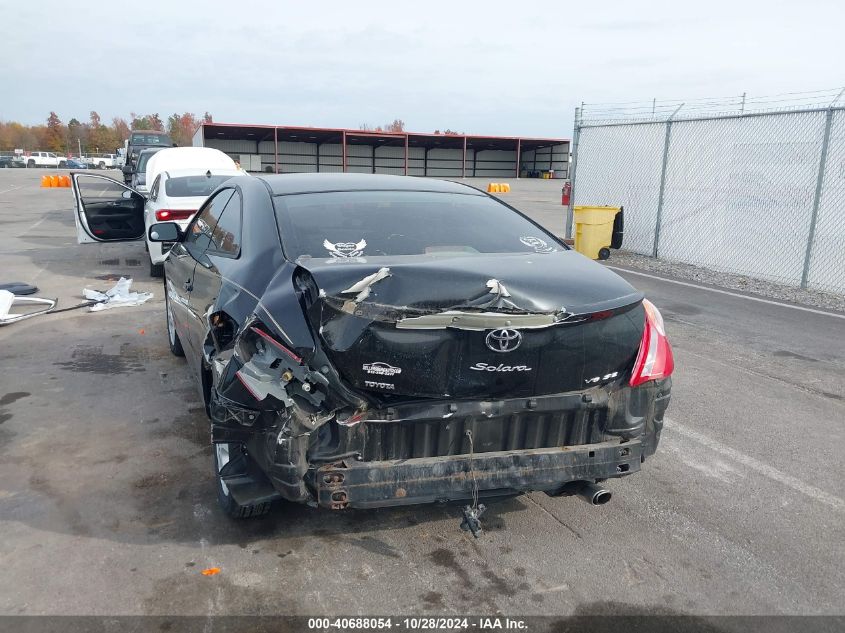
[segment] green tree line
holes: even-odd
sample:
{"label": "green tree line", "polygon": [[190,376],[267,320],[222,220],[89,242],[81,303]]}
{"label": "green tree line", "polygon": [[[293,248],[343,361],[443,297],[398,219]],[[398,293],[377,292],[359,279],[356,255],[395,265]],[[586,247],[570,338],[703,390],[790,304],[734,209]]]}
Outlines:
{"label": "green tree line", "polygon": [[88,121],[83,122],[73,117],[66,123],[52,110],[43,125],[26,125],[16,122],[0,121],[0,151],[8,152],[15,149],[49,151],[64,154],[78,154],[81,146],[82,154],[103,153],[112,153],[123,144],[132,130],[150,130],[167,131],[175,144],[179,146],[191,145],[193,135],[202,123],[212,123],[212,116],[207,112],[199,117],[189,111],[182,114],[175,113],[163,120],[158,113],[141,115],[132,112],[129,118],[115,117],[110,124],[104,123],[96,111],[90,112]]}

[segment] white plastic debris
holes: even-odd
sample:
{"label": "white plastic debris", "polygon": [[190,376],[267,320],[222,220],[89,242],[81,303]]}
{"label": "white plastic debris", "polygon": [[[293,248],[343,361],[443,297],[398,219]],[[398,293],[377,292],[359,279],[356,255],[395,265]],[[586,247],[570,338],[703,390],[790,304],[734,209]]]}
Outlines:
{"label": "white plastic debris", "polygon": [[130,289],[133,279],[121,277],[112,288],[104,293],[87,288],[83,289],[83,294],[86,299],[100,302],[91,307],[90,311],[100,311],[117,307],[124,307],[140,305],[144,303],[153,297],[153,293],[141,292],[131,292]]}
{"label": "white plastic debris", "polygon": [[[4,325],[46,313],[53,309],[56,304],[56,300],[34,297],[20,297],[7,290],[0,290],[0,325]],[[36,310],[19,314],[12,314],[11,310],[13,306],[22,307],[28,307],[39,306]]]}
{"label": "white plastic debris", "polygon": [[7,290],[0,290],[0,318],[4,318],[9,315],[10,309],[13,304],[14,299],[15,295],[11,292]]}

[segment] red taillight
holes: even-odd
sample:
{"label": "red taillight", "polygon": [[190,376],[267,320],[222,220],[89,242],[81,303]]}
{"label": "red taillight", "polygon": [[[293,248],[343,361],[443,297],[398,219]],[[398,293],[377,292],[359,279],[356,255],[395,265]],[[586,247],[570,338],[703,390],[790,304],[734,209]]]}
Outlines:
{"label": "red taillight", "polygon": [[155,216],[158,221],[177,221],[190,219],[196,212],[196,210],[184,210],[160,209],[155,212]]}
{"label": "red taillight", "polygon": [[646,316],[644,330],[639,350],[629,384],[634,387],[652,380],[666,378],[672,374],[674,367],[674,360],[671,346],[666,336],[662,316],[656,307],[647,300],[642,300]]}

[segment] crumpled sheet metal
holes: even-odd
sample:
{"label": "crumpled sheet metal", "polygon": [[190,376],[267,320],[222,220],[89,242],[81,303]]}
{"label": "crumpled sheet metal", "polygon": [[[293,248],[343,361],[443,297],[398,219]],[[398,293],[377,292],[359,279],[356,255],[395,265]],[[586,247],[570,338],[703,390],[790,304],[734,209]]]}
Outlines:
{"label": "crumpled sheet metal", "polygon": [[104,293],[99,291],[86,288],[83,290],[83,294],[86,299],[98,301],[98,303],[90,307],[90,312],[100,311],[117,307],[124,307],[140,305],[144,303],[153,297],[152,293],[130,291],[132,279],[121,277],[112,288]]}
{"label": "crumpled sheet metal", "polygon": [[[17,296],[7,290],[0,290],[0,325],[4,325],[19,321],[39,315],[47,313],[55,307],[57,301],[53,299],[40,298],[36,297],[25,297]],[[30,307],[39,305],[39,309],[21,314],[11,314],[12,307]]]}

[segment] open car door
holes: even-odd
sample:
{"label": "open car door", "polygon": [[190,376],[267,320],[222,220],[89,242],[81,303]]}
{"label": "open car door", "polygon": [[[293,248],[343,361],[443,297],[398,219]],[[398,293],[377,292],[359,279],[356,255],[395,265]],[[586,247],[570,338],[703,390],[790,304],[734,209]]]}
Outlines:
{"label": "open car door", "polygon": [[105,176],[74,173],[71,178],[76,205],[75,220],[78,243],[129,241],[143,238],[145,229],[144,216],[145,198],[131,188]]}

